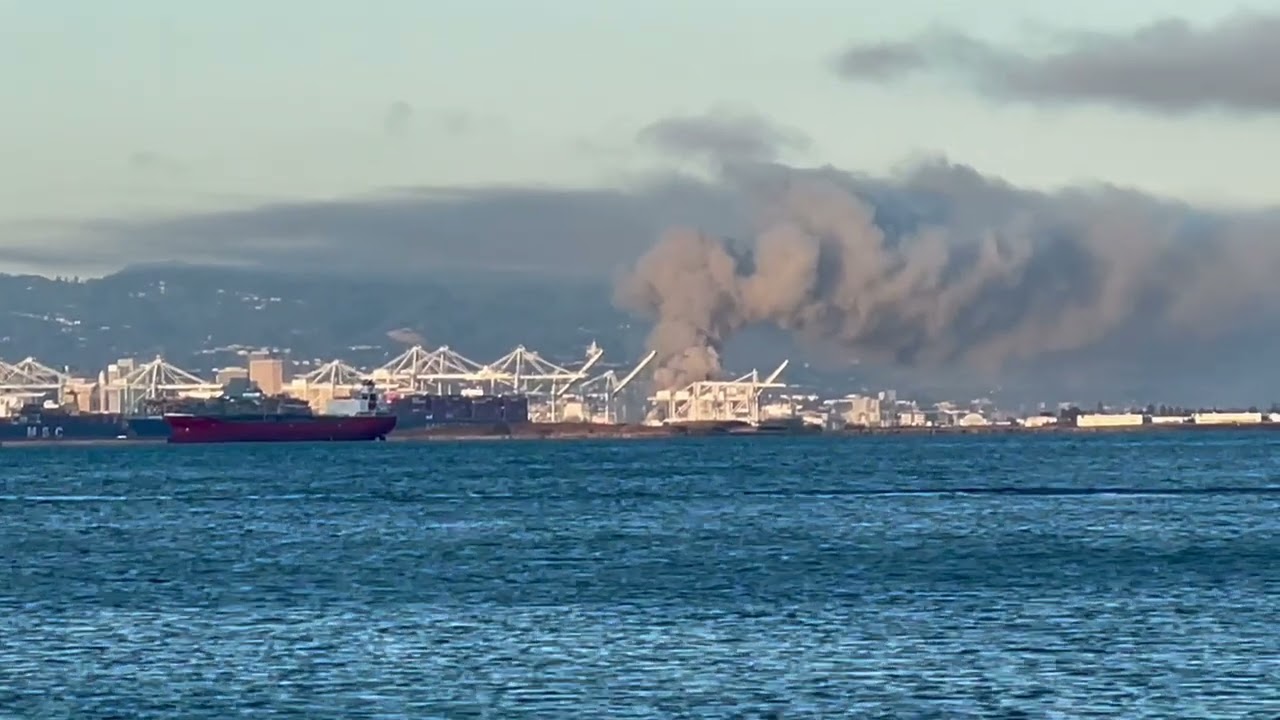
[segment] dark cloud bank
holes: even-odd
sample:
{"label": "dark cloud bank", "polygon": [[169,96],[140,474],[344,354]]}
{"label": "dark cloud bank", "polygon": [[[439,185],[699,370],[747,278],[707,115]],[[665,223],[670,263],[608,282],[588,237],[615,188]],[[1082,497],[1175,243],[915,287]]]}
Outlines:
{"label": "dark cloud bank", "polygon": [[[615,277],[617,304],[655,324],[649,342],[661,355],[660,383],[669,385],[716,374],[724,344],[746,328],[764,326],[787,332],[817,356],[849,364],[851,375],[878,367],[891,377],[1004,384],[1021,377],[1048,390],[1111,388],[1148,398],[1280,399],[1272,367],[1280,321],[1273,304],[1280,261],[1280,217],[1274,212],[1214,212],[1105,185],[1046,193],[1019,188],[965,166],[937,159],[891,177],[870,177],[827,167],[807,169],[747,160],[735,145],[714,181],[664,176],[625,190],[430,189],[330,202],[281,204],[153,221],[100,223],[88,229],[98,253],[180,257],[189,261],[271,264],[307,271],[415,272],[444,268],[504,268],[549,276]],[[672,151],[724,152],[713,118],[695,131],[677,122]]]}
{"label": "dark cloud bank", "polygon": [[1260,112],[1280,111],[1280,55],[1280,14],[1240,13],[1211,26],[1197,27],[1178,19],[1162,20],[1123,34],[1075,33],[1063,35],[1046,50],[1033,52],[991,45],[956,31],[940,30],[909,39],[857,44],[846,49],[835,61],[835,70],[849,81],[892,83],[915,73],[958,75],[980,91],[994,98],[1042,102],[1094,101],[1165,113],[1181,113],[1209,109]]}

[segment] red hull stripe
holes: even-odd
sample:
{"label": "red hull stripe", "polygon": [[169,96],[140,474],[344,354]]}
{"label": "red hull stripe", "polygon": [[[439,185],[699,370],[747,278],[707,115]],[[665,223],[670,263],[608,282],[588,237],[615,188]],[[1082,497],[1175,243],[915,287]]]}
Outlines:
{"label": "red hull stripe", "polygon": [[388,435],[394,428],[398,419],[394,416],[318,416],[294,419],[230,420],[204,416],[169,416],[165,418],[171,429],[169,443],[272,442],[371,441]]}

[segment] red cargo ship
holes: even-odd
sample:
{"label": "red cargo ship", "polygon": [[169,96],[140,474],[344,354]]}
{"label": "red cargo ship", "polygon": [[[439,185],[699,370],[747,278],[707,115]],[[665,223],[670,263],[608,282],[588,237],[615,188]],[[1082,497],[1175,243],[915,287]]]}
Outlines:
{"label": "red cargo ship", "polygon": [[256,398],[257,408],[244,408],[245,398],[220,398],[212,412],[165,414],[164,419],[171,429],[169,443],[283,442],[360,441],[383,440],[396,427],[397,417],[380,412],[376,392],[368,382],[359,395],[359,409],[353,415],[316,415],[307,404],[285,399],[275,399],[273,406]]}

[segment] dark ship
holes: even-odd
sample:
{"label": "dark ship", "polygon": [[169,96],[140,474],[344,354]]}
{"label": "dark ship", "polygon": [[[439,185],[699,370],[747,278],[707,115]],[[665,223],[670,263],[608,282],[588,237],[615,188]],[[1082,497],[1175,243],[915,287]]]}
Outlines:
{"label": "dark ship", "polygon": [[133,435],[125,415],[115,413],[82,413],[75,409],[61,406],[49,406],[43,403],[30,402],[21,406],[15,414],[0,418],[0,442],[128,439]]}

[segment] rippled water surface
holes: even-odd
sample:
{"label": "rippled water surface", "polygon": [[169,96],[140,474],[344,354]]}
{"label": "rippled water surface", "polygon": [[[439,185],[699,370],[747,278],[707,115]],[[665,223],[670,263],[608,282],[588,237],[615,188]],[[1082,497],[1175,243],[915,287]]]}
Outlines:
{"label": "rippled water surface", "polygon": [[1223,433],[1152,437],[741,439],[604,443],[514,443],[0,449],[0,717],[619,718],[1280,718],[1280,433]]}

